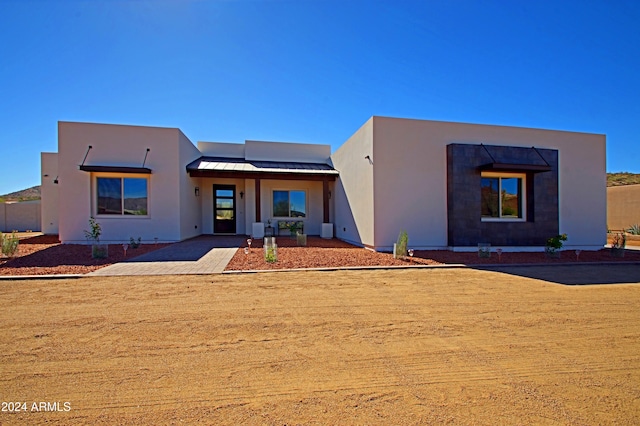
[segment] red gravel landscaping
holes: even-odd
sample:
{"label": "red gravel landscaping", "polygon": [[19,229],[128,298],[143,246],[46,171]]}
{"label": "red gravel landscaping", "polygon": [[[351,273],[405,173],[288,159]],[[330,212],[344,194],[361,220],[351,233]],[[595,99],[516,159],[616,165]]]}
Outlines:
{"label": "red gravel landscaping", "polygon": [[[546,258],[544,252],[504,252],[499,259],[494,250],[489,258],[479,258],[476,252],[465,253],[446,251],[428,251],[416,250],[413,257],[405,260],[395,259],[388,253],[379,253],[349,244],[336,239],[327,240],[309,236],[306,247],[298,247],[296,240],[285,237],[277,237],[278,251],[278,262],[268,264],[264,259],[262,240],[255,240],[249,253],[244,253],[245,244],[236,253],[225,270],[263,270],[313,268],[332,268],[366,266],[395,266],[461,264],[472,265],[507,264],[568,264],[580,262],[640,262],[640,250],[626,250],[624,258],[613,258],[609,249],[604,249],[597,251],[582,251],[577,259],[574,251],[564,251],[559,259]],[[125,259],[123,247],[119,244],[109,244],[109,255],[107,259],[92,259],[90,245],[60,244],[56,236],[37,236],[21,240],[17,257],[13,259],[0,258],[0,275],[84,274]],[[167,246],[169,244],[142,244],[138,249],[128,249],[127,259]]]}
{"label": "red gravel landscaping", "polygon": [[640,250],[626,250],[624,258],[613,258],[609,249],[604,249],[597,251],[582,251],[577,258],[574,251],[564,251],[559,258],[547,258],[544,252],[512,252],[504,253],[499,257],[493,251],[490,258],[479,258],[477,252],[454,252],[446,250],[416,250],[413,257],[404,260],[396,259],[389,253],[381,253],[354,246],[336,239],[326,240],[316,237],[307,237],[307,247],[298,247],[296,240],[285,237],[277,237],[278,250],[276,263],[266,263],[261,240],[255,240],[249,253],[245,254],[244,249],[238,250],[225,270],[262,270],[312,268],[326,268],[364,266],[390,266],[458,264],[475,265],[504,264],[563,264],[581,262],[619,262],[640,261]]}
{"label": "red gravel landscaping", "polygon": [[[75,244],[60,244],[58,236],[42,235],[20,240],[17,256],[12,259],[0,258],[0,275],[37,275],[60,274],[84,274],[125,259],[122,244],[110,244],[108,250],[108,259],[93,259],[91,253],[91,246]],[[167,246],[169,244],[142,244],[136,249],[129,248],[127,252],[127,259],[136,256]]]}

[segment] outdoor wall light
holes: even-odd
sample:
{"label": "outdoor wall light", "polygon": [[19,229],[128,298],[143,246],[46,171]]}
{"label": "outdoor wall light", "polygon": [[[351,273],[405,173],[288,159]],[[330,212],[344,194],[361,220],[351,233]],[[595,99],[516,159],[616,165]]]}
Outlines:
{"label": "outdoor wall light", "polygon": [[368,154],[367,156],[363,157],[368,160],[370,164],[373,164],[373,162],[370,156]]}
{"label": "outdoor wall light", "polygon": [[200,193],[200,189],[199,187],[195,187],[195,196],[198,197],[199,197]]}
{"label": "outdoor wall light", "polygon": [[332,195],[331,191],[328,191],[328,196],[330,200],[332,196]]}
{"label": "outdoor wall light", "polygon": [[244,193],[242,190],[240,193],[240,198],[243,199]]}
{"label": "outdoor wall light", "polygon": [[56,176],[56,177],[53,181],[54,184],[58,184],[59,183],[58,178],[58,176]]}

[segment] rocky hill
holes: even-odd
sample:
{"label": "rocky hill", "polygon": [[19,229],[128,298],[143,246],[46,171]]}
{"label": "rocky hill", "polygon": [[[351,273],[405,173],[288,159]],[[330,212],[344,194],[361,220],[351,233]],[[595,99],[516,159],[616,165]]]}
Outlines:
{"label": "rocky hill", "polygon": [[0,196],[0,202],[13,201],[22,201],[37,200],[41,198],[41,193],[39,185],[33,187],[19,191],[14,192]]}
{"label": "rocky hill", "polygon": [[620,172],[618,173],[607,173],[607,186],[620,186],[625,185],[640,184],[640,174],[637,174],[625,172]]}

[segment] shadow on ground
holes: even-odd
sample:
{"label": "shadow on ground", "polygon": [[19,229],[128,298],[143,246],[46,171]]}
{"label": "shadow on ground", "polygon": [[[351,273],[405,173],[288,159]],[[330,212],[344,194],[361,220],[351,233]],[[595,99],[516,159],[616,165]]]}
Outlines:
{"label": "shadow on ground", "polygon": [[586,264],[572,265],[526,266],[498,266],[476,267],[473,269],[479,269],[547,281],[553,283],[567,285],[626,284],[627,283],[640,284],[640,263],[629,263],[627,264],[608,264],[590,265]]}

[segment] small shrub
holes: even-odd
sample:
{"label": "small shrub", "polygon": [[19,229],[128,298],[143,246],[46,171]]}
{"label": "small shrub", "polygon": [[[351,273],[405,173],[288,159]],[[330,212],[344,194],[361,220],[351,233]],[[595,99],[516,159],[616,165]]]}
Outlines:
{"label": "small shrub", "polygon": [[399,234],[396,245],[396,257],[403,257],[407,255],[408,241],[408,235],[406,231],[402,230]]}
{"label": "small shrub", "polygon": [[19,244],[19,240],[14,231],[11,235],[5,235],[0,232],[0,238],[1,250],[2,254],[8,257],[13,257],[17,251]]}
{"label": "small shrub", "polygon": [[131,248],[135,249],[139,247],[141,243],[141,237],[137,237],[139,238],[136,240],[132,237],[130,237],[130,244]]}
{"label": "small shrub", "polygon": [[277,262],[277,248],[272,246],[270,246],[266,248],[265,253],[265,261],[269,263],[273,263]]}
{"label": "small shrub", "polygon": [[545,251],[550,254],[554,254],[563,248],[563,241],[567,240],[567,234],[561,234],[554,237],[549,238],[546,243]]}
{"label": "small shrub", "polygon": [[626,232],[632,235],[640,235],[640,224],[633,224],[635,225],[631,225],[630,228],[628,228]]}
{"label": "small shrub", "polygon": [[478,243],[478,257],[481,258],[490,258],[491,256],[491,247],[490,243]]}
{"label": "small shrub", "polygon": [[91,230],[90,231],[84,230],[85,237],[89,240],[91,240],[97,243],[99,242],[99,238],[101,234],[101,225],[98,223],[96,221],[93,217],[90,217],[89,222]]}

